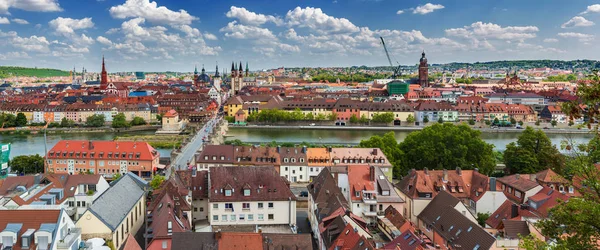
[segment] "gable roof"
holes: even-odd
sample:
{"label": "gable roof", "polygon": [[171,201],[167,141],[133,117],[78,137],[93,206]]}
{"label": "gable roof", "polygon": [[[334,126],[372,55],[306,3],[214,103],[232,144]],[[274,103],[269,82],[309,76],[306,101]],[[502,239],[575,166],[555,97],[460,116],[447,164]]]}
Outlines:
{"label": "gable roof", "polygon": [[530,231],[528,226],[527,221],[515,220],[506,220],[503,222],[504,226],[504,237],[507,238],[515,239],[519,239],[519,235],[524,236],[530,235]]}
{"label": "gable roof", "polygon": [[131,234],[128,234],[125,243],[121,248],[123,250],[142,250],[142,249],[135,239]]}
{"label": "gable roof", "polygon": [[218,250],[218,243],[213,232],[177,232],[172,234],[172,242],[171,249],[183,249],[206,250]]}
{"label": "gable roof", "polygon": [[110,188],[101,195],[96,200],[88,210],[104,223],[108,227],[113,231],[117,228],[119,224],[123,221],[136,204],[146,193],[141,185],[144,181],[140,179],[134,174],[129,172],[120,178],[112,183]]}
{"label": "gable roof", "polygon": [[312,241],[311,234],[284,234],[266,233],[262,233],[263,241],[263,250],[280,249],[287,249],[291,250],[298,249],[312,249]]}
{"label": "gable roof", "polygon": [[[54,229],[55,233],[58,229],[56,226],[60,219],[62,210],[58,209],[30,210],[20,209],[14,210],[0,210],[0,230],[5,230],[8,224],[20,224],[21,228],[15,228],[18,232],[17,240],[11,249],[17,250],[21,250],[21,235],[29,229],[39,230],[42,226],[50,225],[55,227]],[[53,239],[49,239],[51,242]]]}
{"label": "gable roof", "polygon": [[[289,184],[285,178],[280,176],[277,172],[274,167],[267,167],[250,166],[246,167],[220,167],[211,169],[209,175],[211,185],[208,196],[212,202],[233,201],[281,201],[296,200],[296,196],[290,191]],[[247,185],[251,186],[249,196],[244,196],[244,185],[247,189]],[[231,195],[226,197],[224,189],[231,187]]]}
{"label": "gable roof", "polygon": [[411,198],[417,198],[424,197],[419,194],[425,194],[430,193],[432,199],[439,193],[446,190],[451,193],[452,196],[463,199],[470,197],[471,188],[470,188],[472,180],[473,174],[477,170],[462,170],[459,167],[455,170],[412,170],[395,185],[399,190]]}
{"label": "gable roof", "polygon": [[[486,221],[486,224],[492,228],[499,229],[503,227],[502,222],[506,220],[520,220],[524,217],[532,217],[537,218],[538,216],[533,213],[529,210],[524,208],[526,206],[520,206],[509,199],[508,199],[494,211]],[[513,209],[515,209],[514,212],[516,213],[513,218]]]}
{"label": "gable roof", "polygon": [[227,232],[217,232],[215,236],[218,238],[219,249],[235,249],[258,250],[263,250],[262,237],[260,233],[249,233]]}

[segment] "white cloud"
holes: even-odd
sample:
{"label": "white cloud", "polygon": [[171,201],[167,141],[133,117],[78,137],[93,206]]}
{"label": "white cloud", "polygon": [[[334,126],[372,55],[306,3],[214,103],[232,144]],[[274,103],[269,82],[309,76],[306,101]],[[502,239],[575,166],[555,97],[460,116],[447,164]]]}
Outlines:
{"label": "white cloud", "polygon": [[54,29],[58,34],[68,35],[73,34],[75,30],[84,29],[90,28],[94,26],[94,23],[92,22],[92,18],[75,19],[59,17],[49,22],[49,26]]}
{"label": "white cloud", "polygon": [[547,38],[543,40],[543,42],[548,43],[555,43],[559,41],[558,39],[552,38]]}
{"label": "white cloud", "polygon": [[120,31],[120,29],[118,28],[111,28],[104,33],[109,34],[114,34]]}
{"label": "white cloud", "polygon": [[588,42],[594,39],[594,35],[580,33],[572,32],[566,32],[562,33],[558,33],[557,35],[564,38],[570,38],[577,39],[582,42]]}
{"label": "white cloud", "polygon": [[232,22],[228,23],[228,25],[220,29],[220,32],[225,32],[225,37],[233,38],[238,39],[254,39],[264,41],[272,40],[276,39],[275,35],[267,28],[262,28],[253,26],[249,26],[237,23],[237,20]]}
{"label": "white cloud", "polygon": [[26,51],[43,52],[48,52],[50,43],[46,38],[42,36],[37,37],[39,36],[21,37],[17,36],[12,38],[12,45],[17,48],[19,48]]}
{"label": "white cloud", "polygon": [[419,14],[423,15],[434,12],[436,10],[437,10],[445,8],[443,5],[440,4],[436,4],[428,3],[426,4],[421,6],[417,6],[413,11],[413,14]]}
{"label": "white cloud", "polygon": [[148,0],[127,0],[124,4],[111,7],[109,11],[112,17],[120,19],[125,19],[131,17],[140,17],[152,23],[158,24],[177,25],[188,25],[199,18],[190,15],[186,10],[173,11],[163,6],[158,6],[157,2]]}
{"label": "white cloud", "polygon": [[587,6],[587,7],[586,11],[585,11],[580,14],[596,13],[600,13],[600,4],[592,4],[594,5]]}
{"label": "white cloud", "polygon": [[406,11],[402,10],[399,10],[395,13],[398,15],[400,15],[404,13]]}
{"label": "white cloud", "polygon": [[345,18],[338,18],[327,15],[319,8],[307,7],[303,9],[297,6],[295,9],[287,12],[286,17],[287,24],[290,26],[307,27],[319,33],[351,33],[359,31],[359,28]]}
{"label": "white cloud", "polygon": [[1,54],[0,55],[0,60],[6,60],[17,59],[28,58],[32,58],[25,52],[20,52],[16,51],[18,52],[9,52]]}
{"label": "white cloud", "polygon": [[580,16],[576,16],[574,17],[565,23],[561,25],[562,28],[581,27],[586,27],[595,25],[595,23],[584,18],[585,17]]}
{"label": "white cloud", "polygon": [[4,17],[0,17],[0,24],[10,24],[10,20],[8,18]]}
{"label": "white cloud", "polygon": [[188,37],[197,37],[201,35],[201,34],[199,30],[188,25],[179,25],[174,27],[180,30],[185,33]]}
{"label": "white cloud", "polygon": [[278,26],[283,24],[283,20],[278,17],[270,15],[258,14],[254,12],[249,11],[245,8],[241,7],[231,6],[229,11],[225,14],[229,18],[234,18],[239,20],[241,24],[258,26],[263,24],[267,22],[272,22]]}
{"label": "white cloud", "polygon": [[473,38],[477,39],[481,38],[505,40],[521,41],[525,39],[534,38],[539,30],[536,26],[509,26],[503,27],[497,24],[489,23],[484,23],[480,21],[467,26],[460,28],[446,29],[445,31],[448,36],[467,38]]}
{"label": "white cloud", "polygon": [[111,41],[107,38],[102,36],[98,36],[96,39],[99,43],[107,46],[111,46],[113,44],[112,41]]}
{"label": "white cloud", "polygon": [[0,0],[0,14],[9,14],[9,9],[12,8],[19,9],[27,11],[42,12],[51,12],[62,11],[62,9],[59,5],[57,0]]}
{"label": "white cloud", "polygon": [[17,18],[13,18],[15,19],[12,19],[12,21],[18,24],[20,24],[25,25],[30,23],[26,20]]}
{"label": "white cloud", "polygon": [[215,35],[211,33],[205,32],[203,35],[205,39],[210,40],[218,40],[218,39]]}

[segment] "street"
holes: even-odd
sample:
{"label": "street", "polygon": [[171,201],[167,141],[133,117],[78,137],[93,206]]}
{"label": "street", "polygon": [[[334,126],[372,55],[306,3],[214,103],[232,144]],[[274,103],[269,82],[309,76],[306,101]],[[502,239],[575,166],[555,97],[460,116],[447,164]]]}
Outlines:
{"label": "street", "polygon": [[189,163],[196,152],[202,147],[203,143],[203,138],[208,136],[213,130],[213,128],[218,121],[217,117],[213,117],[202,127],[200,131],[197,132],[189,143],[184,146],[179,154],[176,159],[171,162],[171,171],[169,171],[167,171],[167,179],[172,171],[177,170],[182,170],[187,169]]}

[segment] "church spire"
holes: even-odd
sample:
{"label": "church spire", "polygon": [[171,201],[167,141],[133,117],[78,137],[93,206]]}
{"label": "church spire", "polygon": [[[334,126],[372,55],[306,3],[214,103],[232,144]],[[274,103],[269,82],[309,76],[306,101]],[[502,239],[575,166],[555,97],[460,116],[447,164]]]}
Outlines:
{"label": "church spire", "polygon": [[213,77],[217,78],[215,77],[220,77],[219,73],[218,62],[216,65],[215,76]]}
{"label": "church spire", "polygon": [[245,75],[247,78],[249,75],[249,71],[248,62],[246,62]]}
{"label": "church spire", "polygon": [[243,66],[241,60],[239,66],[238,71],[239,69],[238,74],[239,77],[243,77]]}
{"label": "church spire", "polygon": [[102,58],[102,65],[101,80],[100,84],[101,88],[106,86],[108,82],[108,78],[105,66],[105,64],[104,55]]}
{"label": "church spire", "polygon": [[194,75],[198,75],[197,65],[195,65],[194,74]]}

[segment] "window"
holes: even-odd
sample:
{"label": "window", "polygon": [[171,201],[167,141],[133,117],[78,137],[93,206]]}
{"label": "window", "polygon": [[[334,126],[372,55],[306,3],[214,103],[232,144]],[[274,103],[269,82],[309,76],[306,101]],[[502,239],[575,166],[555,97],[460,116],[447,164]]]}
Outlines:
{"label": "window", "polygon": [[268,203],[268,208],[274,208],[274,204],[271,202]]}
{"label": "window", "polygon": [[250,191],[251,193],[250,189],[244,189],[244,196],[250,196]]}
{"label": "window", "polygon": [[225,209],[233,209],[233,204],[231,203],[225,203]]}
{"label": "window", "polygon": [[76,202],[72,201],[68,201],[68,205],[69,207],[73,207],[76,205],[74,203]]}
{"label": "window", "polygon": [[355,191],[355,195],[356,197],[360,197],[360,192],[359,191]]}
{"label": "window", "polygon": [[218,221],[218,215],[213,215],[213,221]]}
{"label": "window", "polygon": [[263,205],[265,204],[262,203],[258,203],[258,207],[259,209],[263,209]]}
{"label": "window", "polygon": [[162,243],[162,249],[167,249],[168,247],[168,241],[167,240],[163,240]]}
{"label": "window", "polygon": [[274,214],[268,214],[268,220],[274,220]]}
{"label": "window", "polygon": [[226,215],[222,215],[221,218],[222,216],[222,221],[227,221],[228,216]]}
{"label": "window", "polygon": [[198,208],[194,207],[194,212],[198,212]]}
{"label": "window", "polygon": [[570,193],[574,193],[574,189],[573,186],[569,186],[568,191]]}
{"label": "window", "polygon": [[199,210],[200,212],[204,212],[204,211],[203,207],[200,207]]}
{"label": "window", "polygon": [[250,209],[250,203],[243,203],[243,209]]}
{"label": "window", "polygon": [[236,221],[236,215],[231,215],[230,217],[231,221]]}
{"label": "window", "polygon": [[564,186],[560,185],[562,186],[559,186],[559,190],[560,192],[564,192]]}
{"label": "window", "polygon": [[230,190],[225,190],[225,196],[231,196],[232,195],[232,191]]}
{"label": "window", "polygon": [[245,219],[245,214],[240,214],[239,216],[239,220],[242,221],[246,220]]}
{"label": "window", "polygon": [[264,219],[264,215],[262,214],[258,214],[258,216],[257,220],[259,221],[263,221]]}
{"label": "window", "polygon": [[517,198],[521,198],[522,194],[520,191],[515,191],[515,195]]}

